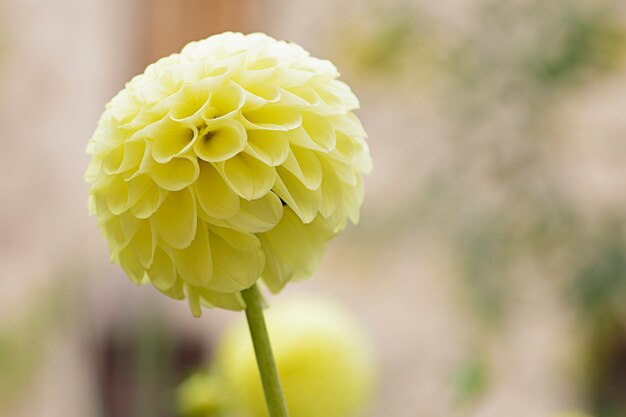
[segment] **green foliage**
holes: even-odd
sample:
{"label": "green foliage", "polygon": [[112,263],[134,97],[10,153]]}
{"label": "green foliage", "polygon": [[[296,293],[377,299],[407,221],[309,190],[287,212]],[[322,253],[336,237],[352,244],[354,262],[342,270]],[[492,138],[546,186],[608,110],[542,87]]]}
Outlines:
{"label": "green foliage", "polygon": [[387,19],[380,19],[381,25],[377,28],[370,41],[363,44],[365,46],[359,51],[357,51],[357,57],[360,66],[369,71],[376,72],[383,72],[396,71],[402,68],[403,60],[407,51],[410,51],[416,39],[416,27],[410,14],[402,11],[394,12]]}
{"label": "green foliage", "polygon": [[[442,115],[443,137],[449,152],[416,190],[410,205],[403,206],[378,227],[376,236],[396,239],[404,232],[441,240],[453,250],[452,256],[467,299],[488,332],[506,326],[507,310],[520,280],[551,279],[555,286],[562,285],[563,295],[582,316],[581,332],[587,331],[588,394],[598,417],[626,417],[624,396],[626,312],[626,211],[620,206],[611,208],[612,215],[592,202],[581,201],[571,189],[574,179],[568,178],[560,154],[567,160],[571,131],[560,111],[569,106],[568,101],[623,69],[626,46],[626,26],[621,2],[608,0],[589,1],[569,0],[487,0],[474,3],[464,25],[446,27],[422,14],[414,13],[412,27],[407,13],[390,19],[379,18],[368,36],[359,36],[361,48],[355,59],[369,77],[383,77],[384,85],[409,84],[401,75],[429,74],[431,82],[412,94],[422,94],[425,87],[436,99],[435,112]],[[474,362],[460,368],[453,385],[469,399],[486,388],[487,371]],[[520,271],[537,272],[536,276],[520,276]],[[425,49],[438,53],[424,55]]]}
{"label": "green foliage", "polygon": [[452,386],[456,401],[459,406],[467,406],[479,400],[488,390],[490,382],[490,371],[488,363],[480,356],[469,358],[469,359],[458,367],[452,376]]}
{"label": "green foliage", "polygon": [[460,233],[459,257],[462,263],[462,274],[466,290],[471,297],[476,310],[485,321],[498,325],[504,316],[507,297],[507,282],[506,278],[512,255],[510,251],[512,237],[505,225],[493,217],[485,221],[469,223]]}
{"label": "green foliage", "polygon": [[556,42],[547,41],[536,48],[536,54],[529,56],[529,73],[536,79],[539,84],[553,86],[566,83],[584,76],[611,70],[619,65],[623,57],[626,44],[626,30],[609,10],[600,9],[587,12],[574,11],[567,13],[556,22],[562,33],[558,34]]}
{"label": "green foliage", "polygon": [[60,328],[64,316],[62,287],[55,290],[50,291],[43,297],[33,301],[34,308],[14,321],[0,329],[0,411],[4,408],[9,407],[27,392],[39,367],[43,362],[52,335]]}
{"label": "green foliage", "polygon": [[617,310],[626,303],[626,262],[626,236],[620,226],[620,222],[609,221],[600,234],[588,242],[586,256],[574,281],[572,290],[575,301],[585,315],[593,320],[597,317],[601,317]]}

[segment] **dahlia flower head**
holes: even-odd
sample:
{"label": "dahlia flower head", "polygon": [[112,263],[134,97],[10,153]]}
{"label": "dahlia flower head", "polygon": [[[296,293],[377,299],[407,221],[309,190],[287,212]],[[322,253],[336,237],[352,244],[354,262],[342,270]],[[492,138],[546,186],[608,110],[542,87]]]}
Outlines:
{"label": "dahlia flower head", "polygon": [[[268,331],[271,336],[276,365],[290,417],[349,417],[362,416],[371,403],[377,381],[377,367],[375,353],[371,340],[354,316],[334,302],[321,298],[298,296],[275,304],[266,314]],[[234,322],[215,347],[214,371],[217,382],[223,391],[223,409],[233,411],[222,415],[258,417],[269,417],[253,348],[245,320]]]}
{"label": "dahlia flower head", "polygon": [[188,299],[193,315],[200,316],[202,305],[237,310],[246,308],[240,292],[261,279],[272,292],[278,292],[289,282],[310,277],[318,266],[326,242],[346,227],[347,219],[356,224],[363,197],[363,176],[372,169],[365,131],[353,112],[360,104],[348,86],[337,79],[338,71],[329,61],[313,58],[300,46],[259,34],[223,33],[187,45],[179,52],[149,65],[144,73],[133,78],[107,105],[86,150],[91,157],[85,177],[90,186],[90,208],[108,241],[112,261],[119,264],[135,284],[151,283],[157,290],[175,299]]}
{"label": "dahlia flower head", "polygon": [[[272,347],[289,415],[296,417],[352,417],[365,415],[375,394],[378,376],[378,366],[374,347],[372,341],[355,316],[335,302],[323,298],[297,296],[278,301],[267,313],[267,328],[272,340]],[[176,389],[177,409],[183,417],[213,417],[224,416],[269,417],[253,348],[246,322],[241,318],[230,325],[217,341],[210,369],[193,374]]]}

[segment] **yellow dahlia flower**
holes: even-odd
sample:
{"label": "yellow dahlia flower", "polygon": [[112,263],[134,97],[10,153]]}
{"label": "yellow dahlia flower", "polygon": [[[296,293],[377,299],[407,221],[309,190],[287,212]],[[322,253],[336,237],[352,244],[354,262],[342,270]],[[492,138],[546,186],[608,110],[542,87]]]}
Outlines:
{"label": "yellow dahlia flower", "polygon": [[109,243],[112,261],[120,264],[132,281],[138,284],[150,282],[161,292],[175,299],[188,299],[194,316],[201,315],[201,305],[238,310],[246,308],[239,291],[250,287],[260,278],[274,293],[282,289],[287,282],[308,277],[316,270],[326,242],[345,227],[347,218],[356,224],[363,195],[362,175],[370,172],[371,162],[363,128],[352,112],[359,103],[347,85],[337,80],[338,70],[328,61],[313,58],[301,47],[260,34],[225,33],[186,45],[182,51],[151,64],[108,103],[87,148],[91,158],[85,178],[90,184],[90,206]]}
{"label": "yellow dahlia flower", "polygon": [[[275,304],[267,313],[267,324],[279,374],[290,415],[294,417],[352,417],[360,415],[371,401],[376,375],[375,362],[371,343],[353,318],[340,307],[327,301],[311,298],[295,298],[287,302]],[[230,416],[268,417],[252,345],[243,320],[230,328],[218,344],[212,374],[204,374],[201,378],[193,377],[183,385],[178,397],[179,408],[184,415],[191,417],[210,407],[216,415]],[[206,392],[214,393],[214,386],[221,390],[221,395],[212,395],[208,398]]]}
{"label": "yellow dahlia flower", "polygon": [[196,372],[183,381],[180,386],[176,389],[176,407],[182,416],[187,417],[219,417],[223,415],[223,410],[224,395],[221,382],[212,375],[205,372]]}

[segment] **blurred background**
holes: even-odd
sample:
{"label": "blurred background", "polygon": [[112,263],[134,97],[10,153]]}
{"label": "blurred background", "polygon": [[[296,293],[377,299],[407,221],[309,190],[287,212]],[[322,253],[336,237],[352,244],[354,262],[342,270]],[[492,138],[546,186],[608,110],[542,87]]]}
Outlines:
{"label": "blurred background", "polygon": [[157,58],[178,51],[186,42],[224,31],[263,31],[276,38],[296,41],[316,56],[333,60],[362,102],[358,115],[368,132],[375,168],[366,181],[367,193],[360,223],[330,243],[321,267],[312,280],[290,286],[279,298],[314,293],[340,302],[356,316],[375,344],[380,380],[368,417],[463,416],[496,417],[549,417],[566,410],[582,410],[598,417],[625,417],[626,409],[626,4],[621,0],[377,0],[81,0],[5,0],[0,3],[0,351],[0,415],[19,417],[177,417],[173,390],[192,371],[210,362],[218,335],[239,314],[213,310],[193,320],[185,303],[168,300],[149,287],[138,289],[109,261],[106,243],[87,214],[87,187],[81,179],[88,160],[83,150],[107,101],[135,74]]}

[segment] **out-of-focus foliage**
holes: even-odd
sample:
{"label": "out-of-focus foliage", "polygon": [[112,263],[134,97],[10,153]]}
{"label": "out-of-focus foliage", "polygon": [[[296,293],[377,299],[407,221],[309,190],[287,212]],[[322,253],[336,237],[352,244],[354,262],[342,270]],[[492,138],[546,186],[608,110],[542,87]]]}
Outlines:
{"label": "out-of-focus foliage", "polygon": [[480,356],[470,358],[460,365],[452,376],[452,386],[454,391],[456,403],[462,406],[469,406],[483,396],[489,388],[490,382],[490,371],[489,366],[485,359]]}
{"label": "out-of-focus foliage", "polygon": [[32,316],[23,320],[9,329],[0,329],[0,407],[8,407],[31,380],[33,373],[42,360],[42,355],[45,350],[45,346],[38,342],[45,339],[47,326],[39,316]]}
{"label": "out-of-focus foliage", "polygon": [[[465,292],[487,333],[507,328],[507,310],[520,280],[542,278],[561,286],[564,297],[585,319],[587,370],[585,387],[598,417],[626,416],[625,382],[626,280],[626,207],[614,207],[610,214],[596,209],[591,223],[588,204],[572,197],[558,160],[573,133],[555,111],[582,90],[606,80],[623,69],[626,50],[626,27],[622,3],[615,1],[542,0],[474,1],[469,21],[443,32],[435,19],[419,25],[426,13],[414,13],[413,25],[406,24],[408,12],[399,19],[380,19],[368,35],[358,34],[365,52],[355,59],[373,76],[410,86],[411,80],[428,73],[432,82],[419,84],[421,90],[429,87],[446,122],[446,143],[450,153],[415,193],[411,209],[402,208],[380,231],[391,239],[397,239],[399,233],[432,233],[452,246]],[[450,389],[472,399],[484,388],[489,365],[461,367]],[[424,50],[437,51],[437,59],[424,62]],[[419,40],[431,40],[437,45],[426,47]]]}
{"label": "out-of-focus foliage", "polygon": [[597,318],[602,318],[617,312],[626,313],[626,250],[626,236],[624,229],[625,225],[622,219],[609,219],[594,236],[589,236],[589,241],[582,256],[583,260],[572,284],[572,296],[586,318],[595,323]]}
{"label": "out-of-focus foliage", "polygon": [[539,82],[545,85],[565,83],[584,76],[588,77],[609,70],[616,69],[623,61],[626,42],[626,29],[615,17],[609,9],[597,9],[585,10],[584,6],[572,9],[565,9],[563,14],[557,17],[557,21],[552,24],[552,30],[555,36],[544,38],[543,48],[538,48],[539,53],[529,56],[529,74]]}
{"label": "out-of-focus foliage", "polygon": [[[608,71],[616,69],[622,64],[626,47],[626,29],[617,12],[616,3],[602,0],[593,3],[574,0],[559,0],[545,3],[539,0],[501,2],[489,0],[481,3],[477,11],[477,17],[469,31],[452,51],[449,63],[458,81],[454,86],[463,90],[468,89],[478,92],[487,87],[497,101],[509,99],[524,104],[524,99],[545,100],[541,95],[552,92],[551,88],[577,87],[581,81],[596,80]],[[523,94],[513,97],[506,93]]]}
{"label": "out-of-focus foliage", "polygon": [[569,411],[571,412],[566,412],[553,415],[552,417],[592,417],[592,416],[588,414],[581,411]]}
{"label": "out-of-focus foliage", "polygon": [[67,288],[63,285],[59,285],[40,295],[33,297],[32,303],[35,307],[13,322],[4,324],[0,329],[0,410],[7,409],[30,389],[39,366],[44,362],[47,350],[53,339],[54,334],[62,329],[67,313],[65,307],[67,305],[64,292]]}
{"label": "out-of-focus foliage", "polygon": [[401,79],[408,78],[414,81],[421,81],[432,80],[433,72],[442,59],[445,51],[444,38],[439,36],[436,25],[425,15],[417,15],[410,2],[404,1],[394,5],[373,7],[370,13],[374,14],[376,18],[348,21],[341,34],[342,44],[342,54],[351,60],[356,72],[361,72],[366,76],[387,78],[390,74]]}

